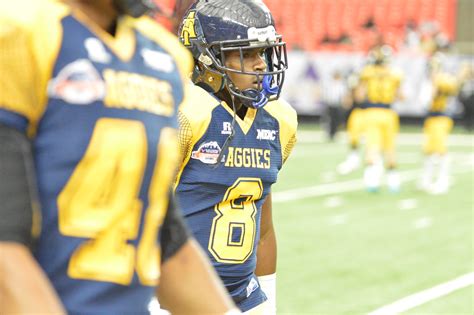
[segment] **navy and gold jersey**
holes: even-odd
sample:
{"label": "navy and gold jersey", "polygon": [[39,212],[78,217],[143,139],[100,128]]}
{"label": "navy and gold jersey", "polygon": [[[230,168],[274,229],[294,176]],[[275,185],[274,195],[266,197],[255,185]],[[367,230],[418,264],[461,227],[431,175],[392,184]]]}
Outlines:
{"label": "navy and gold jersey", "polygon": [[398,71],[386,66],[376,65],[367,65],[361,72],[360,77],[360,81],[366,85],[367,103],[366,107],[376,107],[389,108],[392,103],[396,100],[398,91],[402,78],[402,74]]}
{"label": "navy and gold jersey", "polygon": [[180,143],[184,159],[176,184],[176,193],[188,224],[195,237],[207,252],[214,266],[234,300],[244,312],[263,302],[266,298],[260,289],[254,273],[256,265],[256,247],[260,234],[261,206],[277,179],[278,173],[291,151],[296,141],[297,114],[288,104],[280,100],[268,103],[264,108],[257,110],[249,108],[244,119],[236,117],[235,134],[221,161],[216,164],[217,159],[227,137],[231,134],[233,114],[228,106],[199,87],[190,86],[190,103],[185,102],[180,108],[179,116],[180,124]]}
{"label": "navy and gold jersey", "polygon": [[453,120],[446,111],[450,98],[456,95],[458,88],[458,83],[456,78],[452,75],[448,73],[439,72],[433,75],[432,82],[434,90],[433,99],[430,105],[429,111],[424,123],[423,131],[425,136],[424,151],[427,154],[445,154],[448,148],[447,145],[448,136],[452,129],[454,124]]}
{"label": "navy and gold jersey", "polygon": [[183,77],[192,69],[192,59],[175,37],[147,18],[134,19],[126,17],[119,19],[114,37],[91,24],[87,17],[58,1],[48,0],[0,1],[0,123],[20,130],[31,138],[42,217],[42,229],[34,254],[58,293],[68,313],[91,314],[145,313],[150,299],[158,282],[160,261],[159,228],[165,216],[168,203],[167,195],[174,176],[174,165],[177,158],[177,108],[185,96]]}

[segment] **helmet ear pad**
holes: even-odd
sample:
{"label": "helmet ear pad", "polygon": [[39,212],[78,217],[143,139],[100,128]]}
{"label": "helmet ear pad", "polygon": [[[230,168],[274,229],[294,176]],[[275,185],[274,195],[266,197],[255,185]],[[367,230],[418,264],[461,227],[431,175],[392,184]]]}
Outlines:
{"label": "helmet ear pad", "polygon": [[211,71],[207,68],[203,68],[197,61],[196,65],[192,74],[192,80],[195,84],[200,86],[206,90],[214,94],[220,92],[224,87],[225,81],[222,75],[217,72]]}

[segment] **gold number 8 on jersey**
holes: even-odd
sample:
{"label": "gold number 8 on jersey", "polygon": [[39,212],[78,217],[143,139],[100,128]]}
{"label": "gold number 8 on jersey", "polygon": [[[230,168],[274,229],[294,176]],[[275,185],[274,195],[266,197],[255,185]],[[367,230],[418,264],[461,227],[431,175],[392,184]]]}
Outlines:
{"label": "gold number 8 on jersey", "polygon": [[243,263],[249,258],[253,251],[254,243],[256,232],[256,218],[257,209],[255,201],[262,198],[263,186],[260,178],[249,178],[241,177],[227,190],[222,202],[215,206],[215,211],[218,215],[213,219],[208,248],[214,257],[218,262],[231,263]]}

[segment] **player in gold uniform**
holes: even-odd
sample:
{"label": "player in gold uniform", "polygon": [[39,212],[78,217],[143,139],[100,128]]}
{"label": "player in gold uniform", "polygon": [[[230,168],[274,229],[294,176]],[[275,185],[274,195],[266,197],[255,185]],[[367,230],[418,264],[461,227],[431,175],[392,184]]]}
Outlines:
{"label": "player in gold uniform", "polygon": [[148,314],[148,302],[158,289],[159,294],[173,312],[185,314],[226,313],[233,305],[201,250],[189,233],[170,195],[171,186],[177,161],[177,107],[185,99],[184,77],[192,68],[192,58],[174,36],[146,16],[140,17],[148,8],[145,2],[130,0],[17,0],[0,2],[0,314]]}
{"label": "player in gold uniform", "polygon": [[[453,119],[447,114],[447,107],[450,99],[457,94],[458,84],[456,77],[444,71],[442,66],[443,56],[436,53],[430,61],[430,73],[433,89],[433,95],[427,116],[424,123],[423,131],[425,139],[424,148],[425,160],[423,173],[420,184],[420,188],[434,194],[447,193],[449,186],[449,158],[447,150],[447,139],[449,134],[453,127]],[[434,168],[438,165],[439,169],[436,175]]]}
{"label": "player in gold uniform", "polygon": [[367,190],[372,191],[377,191],[380,187],[385,165],[388,170],[387,175],[387,185],[391,191],[398,191],[400,186],[400,180],[396,168],[395,144],[396,136],[399,130],[399,120],[398,115],[391,107],[393,103],[400,97],[399,90],[402,79],[401,73],[391,67],[388,63],[391,52],[390,46],[383,46],[372,51],[369,57],[374,61],[365,67],[360,74],[360,81],[365,91],[366,99],[366,108],[364,112],[365,131],[367,143],[366,154],[366,161],[367,165],[364,174],[364,180]]}

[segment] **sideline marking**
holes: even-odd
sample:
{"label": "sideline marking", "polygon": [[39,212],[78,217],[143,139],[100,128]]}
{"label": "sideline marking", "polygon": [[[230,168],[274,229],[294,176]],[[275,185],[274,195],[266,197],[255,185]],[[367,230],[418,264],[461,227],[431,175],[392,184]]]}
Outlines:
{"label": "sideline marking", "polygon": [[[297,133],[298,142],[304,143],[325,142],[327,138],[326,134],[322,131],[310,131],[304,130]],[[397,143],[404,145],[416,145],[421,146],[424,140],[424,135],[421,133],[399,133],[397,136]],[[450,146],[463,146],[474,147],[474,136],[467,134],[450,134],[448,138],[448,142]],[[347,143],[347,132],[340,132],[341,136],[336,139],[336,143]]]}
{"label": "sideline marking", "polygon": [[[352,180],[327,184],[323,184],[307,187],[299,188],[272,193],[272,202],[286,202],[295,200],[335,194],[360,190],[365,187],[362,179],[356,179]],[[399,172],[402,182],[418,179],[422,170],[412,170]]]}
{"label": "sideline marking", "polygon": [[[272,202],[285,202],[308,198],[324,196],[334,194],[339,194],[364,189],[364,184],[363,179],[355,179],[346,181],[315,185],[307,187],[297,188],[272,193]],[[419,179],[422,169],[414,169],[416,170],[399,171],[401,183]],[[458,154],[464,156],[464,165],[470,166],[473,162],[474,158],[474,154],[464,154]],[[465,168],[462,168],[452,171],[451,175],[467,172]],[[468,171],[472,172],[472,168]]]}
{"label": "sideline marking", "polygon": [[474,284],[474,272],[472,273],[466,274],[455,279],[428,289],[403,298],[395,302],[380,308],[368,314],[369,315],[385,315],[398,314],[435,299],[446,295],[452,292]]}
{"label": "sideline marking", "polygon": [[399,201],[398,204],[398,208],[401,210],[409,210],[416,209],[418,205],[418,200],[414,198],[409,198],[411,199],[404,199]]}

